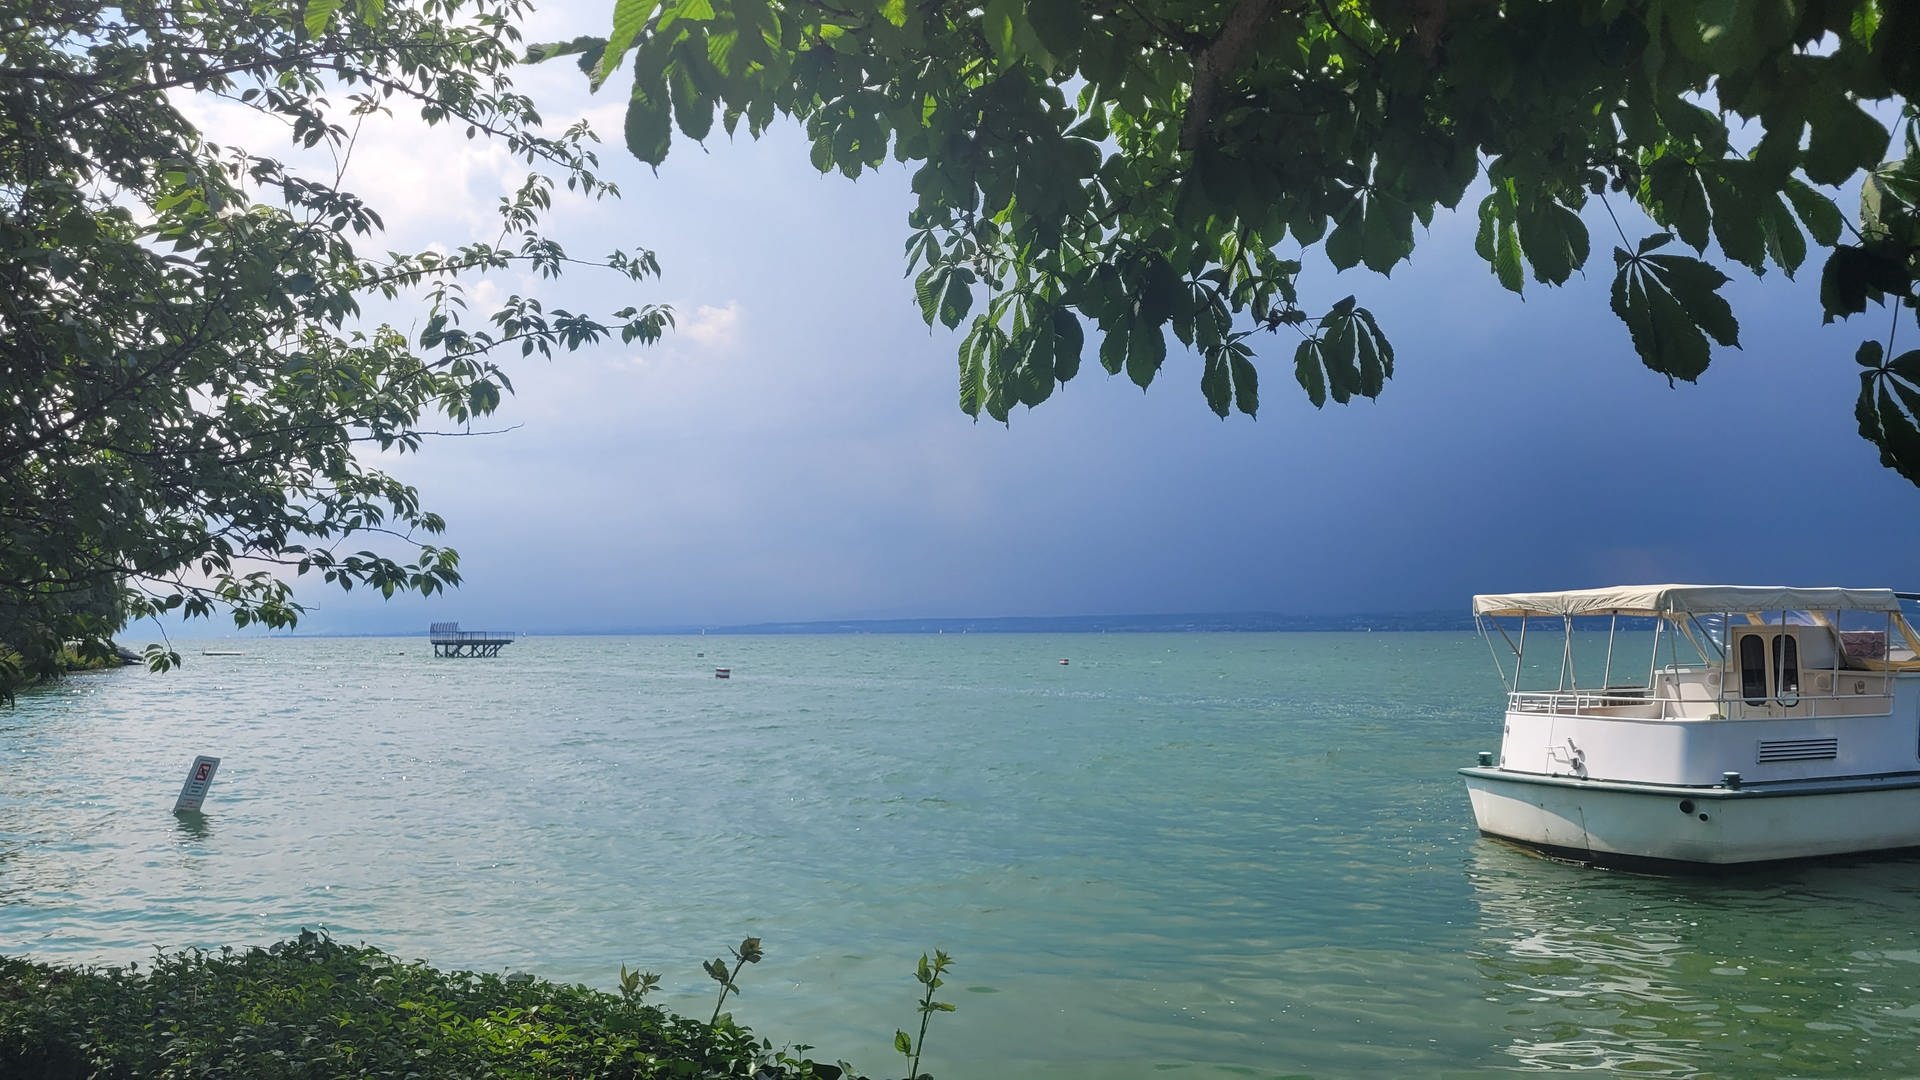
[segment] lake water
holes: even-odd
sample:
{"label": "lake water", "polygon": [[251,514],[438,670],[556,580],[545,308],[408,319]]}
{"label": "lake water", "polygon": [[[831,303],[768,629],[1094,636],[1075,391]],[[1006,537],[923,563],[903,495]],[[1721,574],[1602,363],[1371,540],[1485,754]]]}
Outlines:
{"label": "lake water", "polygon": [[[122,962],[165,948],[268,943],[312,926],[444,967],[510,969],[609,988],[622,962],[664,974],[667,1005],[704,1017],[712,999],[699,965],[748,934],[764,938],[767,959],[743,973],[734,1016],[777,1043],[809,1043],[878,1075],[904,1072],[890,1037],[914,1021],[912,963],[935,946],[957,957],[922,1065],[943,1080],[997,1077],[1456,1076],[1562,1068],[1679,1076],[1920,1074],[1920,860],[1907,858],[1773,869],[1702,881],[1555,865],[1476,836],[1456,768],[1497,743],[1500,687],[1484,644],[1467,634],[1380,634],[528,638],[493,660],[434,660],[424,639],[246,639],[162,677],[138,669],[72,678],[0,711],[0,951],[62,961]],[[224,758],[200,822],[169,812],[194,754]]]}

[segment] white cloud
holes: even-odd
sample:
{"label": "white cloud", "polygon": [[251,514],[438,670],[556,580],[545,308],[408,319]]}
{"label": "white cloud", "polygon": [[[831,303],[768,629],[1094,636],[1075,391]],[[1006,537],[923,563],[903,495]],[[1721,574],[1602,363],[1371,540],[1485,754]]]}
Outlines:
{"label": "white cloud", "polygon": [[715,352],[729,351],[739,344],[742,313],[738,300],[729,300],[723,308],[699,304],[689,316],[682,316],[676,328],[678,335],[695,343],[705,350]]}

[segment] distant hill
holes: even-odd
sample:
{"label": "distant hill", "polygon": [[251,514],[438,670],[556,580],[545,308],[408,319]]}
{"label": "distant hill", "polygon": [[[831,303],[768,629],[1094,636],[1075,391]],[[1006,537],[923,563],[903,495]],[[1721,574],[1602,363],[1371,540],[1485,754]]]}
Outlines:
{"label": "distant hill", "polygon": [[[1455,611],[1428,611],[1321,615],[1295,615],[1271,613],[1159,614],[1086,616],[854,619],[755,623],[730,625],[668,624],[648,626],[536,628],[520,632],[543,636],[787,635],[874,634],[1024,634],[1234,632],[1472,631],[1475,627],[1471,615]],[[328,638],[428,636],[426,629],[396,628],[355,631],[322,630],[272,635]]]}
{"label": "distant hill", "polygon": [[1474,629],[1472,616],[1458,612],[1405,612],[1333,615],[1293,615],[1263,613],[892,619],[777,622],[712,627],[684,626],[622,629],[612,633],[737,635],[828,634],[1045,633],[1294,632],[1383,631],[1457,631]]}

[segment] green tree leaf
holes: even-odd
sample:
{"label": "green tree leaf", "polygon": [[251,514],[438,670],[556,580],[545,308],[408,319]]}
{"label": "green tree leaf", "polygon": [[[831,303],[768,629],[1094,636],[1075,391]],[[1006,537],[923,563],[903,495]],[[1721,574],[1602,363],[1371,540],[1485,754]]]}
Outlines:
{"label": "green tree leaf", "polygon": [[961,410],[967,415],[977,420],[987,396],[987,367],[985,359],[971,337],[963,343],[959,358],[959,399]]}
{"label": "green tree leaf", "polygon": [[1073,0],[1031,0],[1025,7],[1025,12],[1040,43],[1048,52],[1057,57],[1071,57],[1077,52],[1087,31],[1088,19],[1082,7]]}
{"label": "green tree leaf", "polygon": [[1328,395],[1328,383],[1321,354],[1322,344],[1319,338],[1309,338],[1301,342],[1295,353],[1295,371],[1296,379],[1316,408],[1324,408]]}
{"label": "green tree leaf", "polygon": [[1889,131],[1842,91],[1813,95],[1806,103],[1810,137],[1804,167],[1809,178],[1818,183],[1839,185],[1859,171],[1870,169],[1880,163],[1890,140]]}
{"label": "green tree leaf", "polygon": [[1166,357],[1166,342],[1162,329],[1135,319],[1108,330],[1102,342],[1100,352],[1102,364],[1110,374],[1117,374],[1124,370],[1129,379],[1144,390],[1150,385]]}
{"label": "green tree leaf", "polygon": [[1317,356],[1327,372],[1328,383],[1337,402],[1344,403],[1356,394],[1370,398],[1378,397],[1390,375],[1393,358],[1392,348],[1381,333],[1370,312],[1353,304],[1350,297],[1321,320],[1320,327],[1323,332]]}
{"label": "green tree leaf", "polygon": [[672,106],[675,123],[683,134],[696,142],[703,142],[710,133],[713,125],[714,103],[698,86],[694,76],[687,66],[683,65],[673,71],[670,85]]}
{"label": "green tree leaf", "polygon": [[311,37],[318,37],[325,33],[334,15],[342,5],[342,0],[307,0],[303,21],[305,30]]}
{"label": "green tree leaf", "polygon": [[1886,244],[1891,250],[1920,251],[1920,153],[1913,153],[1903,162],[1891,163],[1869,172],[1863,179],[1861,189],[1860,234],[1870,244]]}
{"label": "green tree leaf", "polygon": [[1492,266],[1501,285],[1514,293],[1522,293],[1523,287],[1520,238],[1516,221],[1517,215],[1510,191],[1503,188],[1482,199],[1479,210],[1479,226],[1475,244],[1476,252]]}
{"label": "green tree leaf", "polygon": [[1709,335],[1723,346],[1737,346],[1737,325],[1730,308],[1716,291],[1729,280],[1711,266],[1689,256],[1637,255],[1616,248],[1617,273],[1612,288],[1611,307],[1628,326],[1635,348],[1645,365],[1673,380],[1695,381],[1710,363]]}
{"label": "green tree leaf", "polygon": [[970,268],[943,263],[930,266],[916,279],[916,292],[925,321],[931,326],[937,321],[951,329],[957,328],[970,311],[973,300],[971,288],[977,277]]}
{"label": "green tree leaf", "polygon": [[1061,307],[1054,307],[1049,316],[1052,326],[1055,344],[1053,349],[1054,377],[1060,384],[1071,380],[1078,372],[1084,347],[1084,332],[1081,323],[1071,310]]}
{"label": "green tree leaf", "polygon": [[659,4],[660,0],[615,0],[611,28],[606,46],[597,65],[591,74],[592,85],[596,90],[623,61],[630,47]]}
{"label": "green tree leaf", "polygon": [[1337,269],[1346,269],[1363,262],[1369,269],[1382,274],[1389,274],[1392,268],[1411,254],[1414,244],[1412,233],[1413,213],[1404,202],[1383,194],[1363,189],[1355,192],[1352,199],[1338,217],[1332,233],[1326,239],[1326,253]]}
{"label": "green tree leaf", "polygon": [[668,93],[664,82],[655,83],[636,78],[626,110],[624,133],[628,151],[645,164],[657,166],[665,160],[671,143],[671,122]]}
{"label": "green tree leaf", "polygon": [[1768,257],[1769,204],[1778,198],[1757,196],[1750,189],[1756,185],[1750,165],[1744,162],[1729,162],[1702,175],[1711,205],[1713,235],[1725,254],[1757,274],[1764,273]]}
{"label": "green tree leaf", "polygon": [[1798,216],[1816,242],[1823,246],[1830,246],[1836,243],[1842,234],[1844,219],[1834,202],[1797,179],[1788,178],[1784,186],[1784,192]]}
{"label": "green tree leaf", "polygon": [[1014,399],[1030,409],[1036,407],[1050,397],[1056,384],[1056,349],[1065,344],[1058,338],[1048,320],[1037,320],[1024,328],[1013,340],[1012,346],[1016,360],[1013,384]]}
{"label": "green tree leaf", "polygon": [[1825,322],[1865,312],[1868,302],[1884,302],[1889,294],[1898,294],[1907,289],[1911,280],[1900,251],[1883,244],[1838,245],[1833,248],[1822,270],[1820,296]]}
{"label": "green tree leaf", "polygon": [[1247,416],[1257,416],[1259,406],[1257,370],[1251,359],[1251,350],[1237,343],[1230,347],[1231,355],[1229,363],[1233,380],[1236,407]]}
{"label": "green tree leaf", "polygon": [[1676,25],[1675,43],[1690,56],[1718,72],[1734,72],[1757,65],[1767,52],[1789,42],[1798,21],[1797,5],[1787,0],[1679,0],[1668,7],[1668,16]]}
{"label": "green tree leaf", "polygon": [[1805,261],[1807,252],[1805,236],[1787,203],[1777,195],[1764,200],[1761,219],[1766,255],[1791,278]]}
{"label": "green tree leaf", "polygon": [[1167,322],[1185,305],[1186,291],[1178,275],[1164,258],[1154,254],[1143,261],[1136,286],[1136,304],[1140,319],[1155,325]]}
{"label": "green tree leaf", "polygon": [[1563,285],[1575,271],[1583,267],[1589,255],[1589,237],[1585,225],[1574,211],[1551,199],[1534,201],[1522,209],[1515,220],[1519,242],[1532,266],[1536,280],[1551,285]]}
{"label": "green tree leaf", "polygon": [[1233,385],[1229,367],[1229,355],[1225,348],[1208,351],[1203,358],[1201,385],[1202,393],[1210,410],[1223,419],[1230,415],[1233,401]]}
{"label": "green tree leaf", "polygon": [[1415,245],[1412,231],[1414,214],[1410,206],[1389,194],[1377,192],[1367,199],[1367,210],[1363,226],[1363,261],[1368,269],[1387,276],[1395,265],[1410,257]]}
{"label": "green tree leaf", "polygon": [[976,318],[974,334],[977,338],[976,346],[985,368],[985,392],[984,406],[990,417],[1003,424],[1008,422],[1013,406],[1017,404],[1020,391],[1019,354],[1009,343],[1008,336],[996,322],[982,316]]}
{"label": "green tree leaf", "polygon": [[1861,434],[1879,449],[1882,464],[1898,472],[1911,482],[1920,484],[1920,391],[1911,382],[1898,378],[1884,371],[1862,373],[1862,390],[1855,408]]}
{"label": "green tree leaf", "polygon": [[1683,242],[1703,252],[1709,240],[1711,214],[1709,202],[1698,167],[1682,158],[1670,154],[1657,159],[1646,171],[1646,192],[1649,208],[1655,221],[1673,230]]}
{"label": "green tree leaf", "polygon": [[982,29],[987,42],[995,54],[1003,61],[1012,61],[1018,59],[1020,54],[1019,45],[1020,33],[1018,28],[1025,20],[1019,0],[986,0],[982,21]]}

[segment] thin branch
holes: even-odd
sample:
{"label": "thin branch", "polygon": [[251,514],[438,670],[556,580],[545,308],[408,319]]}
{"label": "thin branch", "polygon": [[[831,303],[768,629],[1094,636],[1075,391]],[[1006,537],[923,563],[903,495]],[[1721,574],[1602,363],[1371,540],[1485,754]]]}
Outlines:
{"label": "thin branch", "polygon": [[1211,120],[1216,95],[1222,82],[1234,72],[1243,53],[1250,44],[1275,5],[1275,0],[1238,0],[1234,10],[1229,14],[1218,35],[1195,56],[1193,83],[1180,133],[1179,147],[1189,152],[1199,147],[1204,131]]}
{"label": "thin branch", "polygon": [[1623,245],[1631,248],[1633,243],[1629,239],[1611,206],[1606,192],[1602,191],[1598,196],[1603,206],[1615,226]]}

